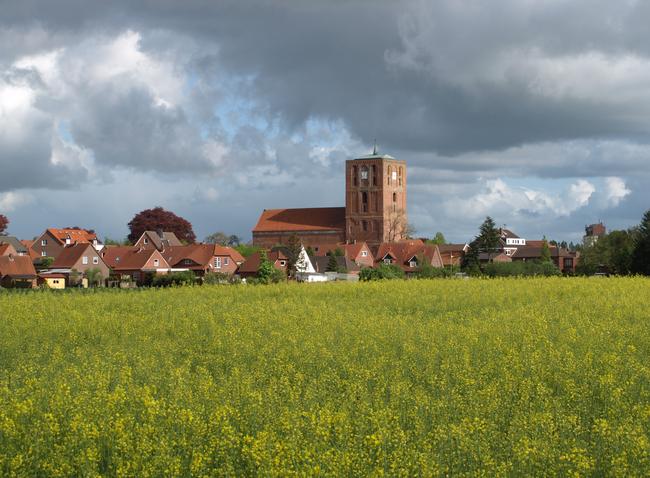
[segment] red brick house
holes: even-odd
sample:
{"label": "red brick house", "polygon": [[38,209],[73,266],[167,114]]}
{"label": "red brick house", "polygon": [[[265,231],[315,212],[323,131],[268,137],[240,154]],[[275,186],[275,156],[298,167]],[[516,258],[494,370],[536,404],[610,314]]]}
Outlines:
{"label": "red brick house", "polygon": [[112,246],[106,247],[102,250],[103,258],[114,275],[120,276],[121,279],[133,281],[139,285],[148,284],[156,274],[167,274],[171,268],[161,252],[154,248],[139,248],[127,246]]}
{"label": "red brick house", "polygon": [[70,279],[70,273],[74,270],[85,276],[89,269],[99,269],[103,279],[107,279],[109,275],[110,271],[108,266],[103,259],[100,254],[91,243],[86,242],[84,243],[77,243],[65,246],[61,250],[50,267],[50,272],[63,273]]}
{"label": "red brick house", "polygon": [[[561,272],[567,274],[574,274],[579,258],[579,253],[555,246],[549,244],[549,249],[552,261]],[[528,241],[527,246],[519,247],[511,256],[512,261],[521,261],[540,260],[542,256],[542,241]]]}
{"label": "red brick house", "polygon": [[38,258],[43,257],[51,257],[56,259],[59,254],[65,247],[76,243],[83,244],[90,244],[97,248],[101,245],[95,233],[86,229],[76,228],[65,228],[63,229],[49,228],[32,243],[30,248],[32,257]]}
{"label": "red brick house", "polygon": [[162,251],[170,247],[178,247],[183,245],[181,242],[173,232],[155,231],[145,231],[136,242],[133,246],[137,249],[155,249],[159,251]]}
{"label": "red brick house", "polygon": [[198,276],[202,276],[209,272],[218,272],[228,274],[233,274],[238,270],[239,265],[245,262],[244,257],[236,250],[230,247],[213,244],[194,244],[186,246],[169,247],[163,251],[163,255],[172,268],[179,268],[188,269],[194,271]]}
{"label": "red brick house", "polygon": [[334,244],[322,244],[310,246],[317,257],[328,255],[338,249],[342,251],[345,258],[353,262],[360,267],[373,267],[374,263],[374,256],[370,248],[366,242],[358,242],[356,243],[348,244],[344,243]]}
{"label": "red brick house", "polygon": [[11,244],[7,243],[0,243],[0,256],[8,256],[10,255],[17,256],[19,255],[15,249]]}
{"label": "red brick house", "polygon": [[[252,277],[256,276],[261,263],[262,251],[251,254],[238,269],[238,274],[243,278]],[[279,250],[274,251],[267,251],[267,259],[278,269],[286,272],[287,266],[287,257]]]}
{"label": "red brick house", "polygon": [[460,266],[463,256],[467,252],[469,248],[469,244],[463,243],[465,244],[448,244],[438,245],[439,249],[443,262],[444,266]]}
{"label": "red brick house", "polygon": [[417,272],[418,268],[423,262],[434,267],[443,268],[443,261],[439,249],[437,245],[426,244],[420,240],[408,240],[392,243],[383,243],[379,246],[378,251],[375,257],[375,265],[386,264],[390,264],[397,265],[408,274]]}
{"label": "red brick house", "polygon": [[0,256],[0,287],[7,288],[32,288],[36,286],[37,282],[37,275],[32,261],[29,256],[22,256],[10,254]]}
{"label": "red brick house", "polygon": [[24,243],[13,236],[0,235],[0,246],[7,244],[11,245],[16,252],[15,256],[16,255],[22,256],[29,255],[28,252],[27,247],[25,247]]}

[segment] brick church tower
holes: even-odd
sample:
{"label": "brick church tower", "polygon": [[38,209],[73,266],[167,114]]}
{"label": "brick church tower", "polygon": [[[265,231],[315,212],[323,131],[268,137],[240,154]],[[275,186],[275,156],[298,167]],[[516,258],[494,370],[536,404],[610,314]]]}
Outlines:
{"label": "brick church tower", "polygon": [[406,161],[398,160],[388,155],[378,155],[375,147],[373,154],[355,159],[346,161],[346,177],[345,234],[347,242],[365,241],[371,246],[376,246],[383,242],[393,242],[401,240],[404,234],[407,221],[406,204]]}

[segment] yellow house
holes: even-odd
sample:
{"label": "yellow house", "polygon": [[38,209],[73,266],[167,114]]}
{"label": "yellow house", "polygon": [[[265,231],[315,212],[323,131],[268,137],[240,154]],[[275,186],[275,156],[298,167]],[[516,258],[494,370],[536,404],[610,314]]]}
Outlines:
{"label": "yellow house", "polygon": [[65,275],[57,273],[52,273],[50,274],[42,274],[39,276],[41,284],[45,284],[51,289],[65,289]]}

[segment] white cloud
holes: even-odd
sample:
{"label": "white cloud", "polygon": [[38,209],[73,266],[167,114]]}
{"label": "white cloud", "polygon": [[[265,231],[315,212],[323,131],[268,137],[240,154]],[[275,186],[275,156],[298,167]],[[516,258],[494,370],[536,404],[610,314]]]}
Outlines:
{"label": "white cloud", "polygon": [[23,192],[17,192],[11,191],[4,193],[0,193],[0,213],[5,212],[9,212],[13,211],[19,207],[23,205],[30,204],[34,199],[31,195]]}
{"label": "white cloud", "polygon": [[631,190],[626,187],[626,183],[622,178],[618,177],[606,177],[605,180],[605,193],[606,197],[607,205],[614,207],[618,205],[623,199],[631,193]]}
{"label": "white cloud", "polygon": [[444,206],[449,216],[460,215],[465,217],[478,218],[488,215],[503,217],[522,216],[551,216],[558,217],[567,216],[588,204],[596,189],[592,183],[583,179],[578,179],[565,190],[557,194],[552,192],[521,187],[511,187],[501,179],[483,180],[483,190],[468,198],[453,198],[445,201]]}

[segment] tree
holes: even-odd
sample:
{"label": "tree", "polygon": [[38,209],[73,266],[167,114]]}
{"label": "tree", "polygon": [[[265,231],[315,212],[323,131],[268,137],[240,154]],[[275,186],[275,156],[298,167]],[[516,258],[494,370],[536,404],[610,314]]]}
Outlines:
{"label": "tree", "polygon": [[1,214],[0,215],[0,234],[4,234],[6,232],[9,222],[9,221],[7,217]]}
{"label": "tree", "polygon": [[276,283],[286,277],[282,271],[278,269],[269,261],[267,256],[266,251],[262,250],[260,253],[260,264],[257,271],[257,277],[260,283],[265,284]]}
{"label": "tree", "polygon": [[336,247],[336,248],[330,251],[328,251],[326,255],[328,256],[343,257],[345,256],[345,252],[339,247]]}
{"label": "tree", "polygon": [[156,208],[144,210],[136,214],[128,224],[130,231],[128,238],[130,242],[135,243],[146,230],[157,231],[173,232],[183,243],[193,243],[197,240],[193,231],[191,223],[175,214],[160,207],[154,207]]}
{"label": "tree", "polygon": [[632,272],[645,275],[650,275],[650,210],[647,210],[638,228],[638,232],[634,242],[634,247],[632,255]]}
{"label": "tree", "polygon": [[302,271],[305,267],[305,261],[301,254],[303,249],[302,244],[298,236],[293,233],[288,239],[286,244],[287,268],[287,273],[288,277],[294,277],[296,271]]}
{"label": "tree", "polygon": [[435,236],[431,239],[426,241],[427,243],[432,244],[439,245],[443,245],[447,243],[445,238],[442,232],[436,232]]}
{"label": "tree", "polygon": [[340,272],[338,263],[337,258],[338,256],[331,254],[333,255],[329,255],[328,263],[327,264],[326,268],[326,272]]}
{"label": "tree", "polygon": [[96,287],[100,285],[104,279],[100,269],[98,268],[91,268],[86,271],[86,277],[88,281],[89,286]]}
{"label": "tree", "polygon": [[404,210],[400,209],[391,213],[388,218],[387,223],[388,242],[395,242],[412,237],[416,232],[412,225],[408,223],[406,214]]}
{"label": "tree", "polygon": [[541,251],[540,254],[540,258],[541,262],[552,262],[551,253],[549,245],[549,244],[544,236],[542,243]]}
{"label": "tree", "polygon": [[236,235],[230,235],[228,238],[227,245],[231,247],[236,247],[240,245],[242,241],[240,237]]}
{"label": "tree", "polygon": [[222,232],[216,232],[207,236],[204,240],[205,243],[210,244],[216,244],[224,246],[228,245],[229,236]]}
{"label": "tree", "polygon": [[609,273],[620,275],[625,275],[630,273],[633,265],[633,255],[635,244],[635,239],[638,234],[636,229],[628,230],[614,230],[607,234],[600,237],[599,240],[583,248],[579,263],[576,271],[581,274],[590,275],[600,271],[605,271]]}

